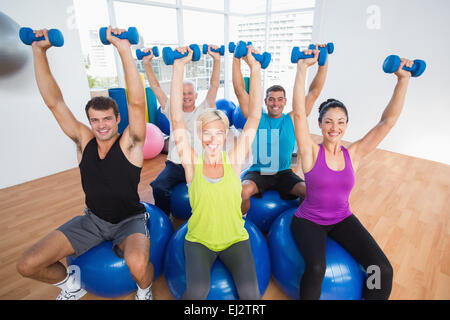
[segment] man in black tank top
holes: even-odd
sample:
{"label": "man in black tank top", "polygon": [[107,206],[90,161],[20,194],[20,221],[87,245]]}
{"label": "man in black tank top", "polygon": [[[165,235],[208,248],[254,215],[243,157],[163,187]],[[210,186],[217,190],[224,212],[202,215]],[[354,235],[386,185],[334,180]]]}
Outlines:
{"label": "man in black tank top", "polygon": [[144,206],[140,203],[137,190],[143,161],[143,147],[146,129],[145,118],[145,91],[130,49],[129,40],[112,36],[111,33],[119,34],[125,31],[109,27],[107,31],[107,40],[115,46],[121,58],[128,88],[128,105],[129,125],[120,136],[118,132],[120,117],[115,101],[108,97],[95,97],[86,104],[86,112],[91,128],[76,120],[72,113],[65,103],[60,90],[50,71],[46,51],[51,47],[46,29],[35,31],[37,37],[45,36],[45,41],[35,41],[32,45],[36,80],[43,99],[66,135],[76,143],[78,159],[83,189],[86,195],[86,204],[85,215],[74,218],[42,239],[25,252],[17,264],[17,269],[23,276],[55,285],[62,289],[57,299],[72,300],[81,298],[86,292],[74,279],[78,278],[68,272],[60,260],[70,255],[77,256],[106,240],[113,240],[113,249],[119,256],[123,256],[138,287],[135,299],[152,299],[151,286],[153,275],[153,267],[149,260],[150,241],[147,226],[148,216]]}

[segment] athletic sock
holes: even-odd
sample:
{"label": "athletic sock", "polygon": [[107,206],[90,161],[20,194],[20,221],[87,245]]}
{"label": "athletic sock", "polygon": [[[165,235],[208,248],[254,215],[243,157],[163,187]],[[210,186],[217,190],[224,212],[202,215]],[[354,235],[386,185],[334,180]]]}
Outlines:
{"label": "athletic sock", "polygon": [[149,284],[151,285],[147,288],[143,289],[138,286],[140,285],[137,285],[138,288],[136,293],[136,297],[142,298],[147,296],[148,294],[151,299],[152,295],[152,291],[151,293],[152,288],[152,284]]}
{"label": "athletic sock", "polygon": [[79,290],[80,288],[80,283],[76,284],[76,278],[74,274],[72,273],[67,273],[67,275],[65,279],[58,283],[54,284],[53,285],[60,288],[62,290],[70,292]]}

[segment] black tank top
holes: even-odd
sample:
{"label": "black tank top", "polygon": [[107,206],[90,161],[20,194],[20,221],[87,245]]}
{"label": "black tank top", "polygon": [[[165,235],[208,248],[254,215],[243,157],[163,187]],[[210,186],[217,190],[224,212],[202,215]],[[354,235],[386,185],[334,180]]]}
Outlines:
{"label": "black tank top", "polygon": [[82,186],[86,196],[85,202],[87,207],[96,215],[104,220],[115,224],[131,216],[146,212],[145,207],[141,204],[137,190],[140,179],[141,168],[137,167],[130,163],[121,150],[119,142],[121,137],[121,134],[109,150],[104,159],[100,159],[98,152],[98,145],[95,138],[89,141],[83,152],[82,159],[79,165],[81,176]]}

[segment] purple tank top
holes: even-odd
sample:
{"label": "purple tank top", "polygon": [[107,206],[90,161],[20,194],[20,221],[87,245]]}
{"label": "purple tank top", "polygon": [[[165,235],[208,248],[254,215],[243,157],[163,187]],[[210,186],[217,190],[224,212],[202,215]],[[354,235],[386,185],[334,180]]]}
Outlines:
{"label": "purple tank top", "polygon": [[297,210],[294,216],[306,219],[321,225],[329,225],[338,223],[352,214],[350,210],[348,201],[350,193],[354,185],[355,179],[354,173],[350,157],[346,148],[341,145],[345,160],[345,168],[341,171],[335,171],[329,168],[326,163],[324,147],[320,144],[317,160],[313,168],[305,174],[306,193],[306,197]]}

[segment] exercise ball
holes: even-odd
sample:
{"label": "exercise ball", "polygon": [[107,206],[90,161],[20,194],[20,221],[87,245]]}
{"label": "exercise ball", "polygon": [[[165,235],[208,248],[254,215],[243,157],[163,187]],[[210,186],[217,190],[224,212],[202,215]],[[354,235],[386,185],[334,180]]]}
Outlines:
{"label": "exercise ball", "polygon": [[0,11],[0,44],[1,42],[0,51],[0,76],[4,76],[12,74],[21,69],[25,64],[28,58],[28,54],[29,50],[21,42],[19,38],[19,24],[7,15]]}
{"label": "exercise ball", "polygon": [[160,106],[157,111],[157,125],[164,134],[169,135],[170,135],[170,123],[168,119],[165,114],[162,113],[161,106]]}
{"label": "exercise ball", "polygon": [[[168,244],[165,260],[164,271],[167,284],[172,295],[177,299],[181,299],[186,289],[186,279],[184,249],[184,242],[187,231],[187,221],[173,235]],[[245,221],[245,227],[249,235],[258,281],[259,289],[262,297],[267,287],[270,279],[270,260],[268,248],[265,238],[255,225],[249,221]],[[238,299],[237,291],[233,279],[231,275],[223,263],[218,258],[214,263],[211,269],[211,285],[207,300],[234,300]]]}
{"label": "exercise ball", "polygon": [[227,116],[229,120],[229,125],[232,126],[233,121],[232,116],[234,111],[236,107],[234,103],[232,101],[225,99],[220,99],[216,101],[216,108],[219,110],[223,111]]}
{"label": "exercise ball", "polygon": [[[274,278],[278,286],[292,299],[299,299],[300,281],[304,271],[305,263],[298,249],[290,229],[291,222],[296,209],[289,209],[280,215],[273,223],[268,235],[268,240],[271,260],[272,272]],[[327,238],[326,251],[326,271],[322,286],[320,300],[357,300],[362,298],[363,288],[367,274],[359,263],[355,261],[351,255],[336,242],[330,238]]]}
{"label": "exercise ball", "polygon": [[237,106],[234,110],[232,114],[232,122],[236,129],[243,129],[244,126],[247,120],[242,113],[240,106]]}
{"label": "exercise ball", "polygon": [[[136,284],[131,275],[124,259],[117,256],[112,249],[112,241],[106,241],[75,258],[71,257],[66,258],[68,265],[76,265],[80,268],[81,282],[81,286],[88,292],[100,297],[111,298],[119,297],[131,293],[137,289]],[[151,242],[150,249],[150,260],[154,267],[154,279],[160,276],[163,270],[164,254],[166,246],[173,232],[173,227],[167,216],[158,208],[151,204],[143,203],[146,209],[149,214],[148,227],[150,231]]]}
{"label": "exercise ball", "polygon": [[164,146],[164,138],[163,134],[159,128],[155,125],[151,123],[146,123],[146,136],[143,148],[144,159],[151,159],[157,156],[162,150]]}
{"label": "exercise ball", "polygon": [[185,220],[189,219],[192,213],[192,211],[189,200],[188,189],[186,183],[180,183],[176,185],[171,189],[170,204],[170,210],[173,216],[180,219]]}
{"label": "exercise ball", "polygon": [[287,200],[281,199],[279,192],[275,190],[266,190],[260,198],[254,196],[250,197],[250,208],[246,215],[247,219],[251,221],[263,232],[267,233],[274,220],[282,213],[288,209],[293,208],[297,208],[298,206],[299,199],[291,200]]}

